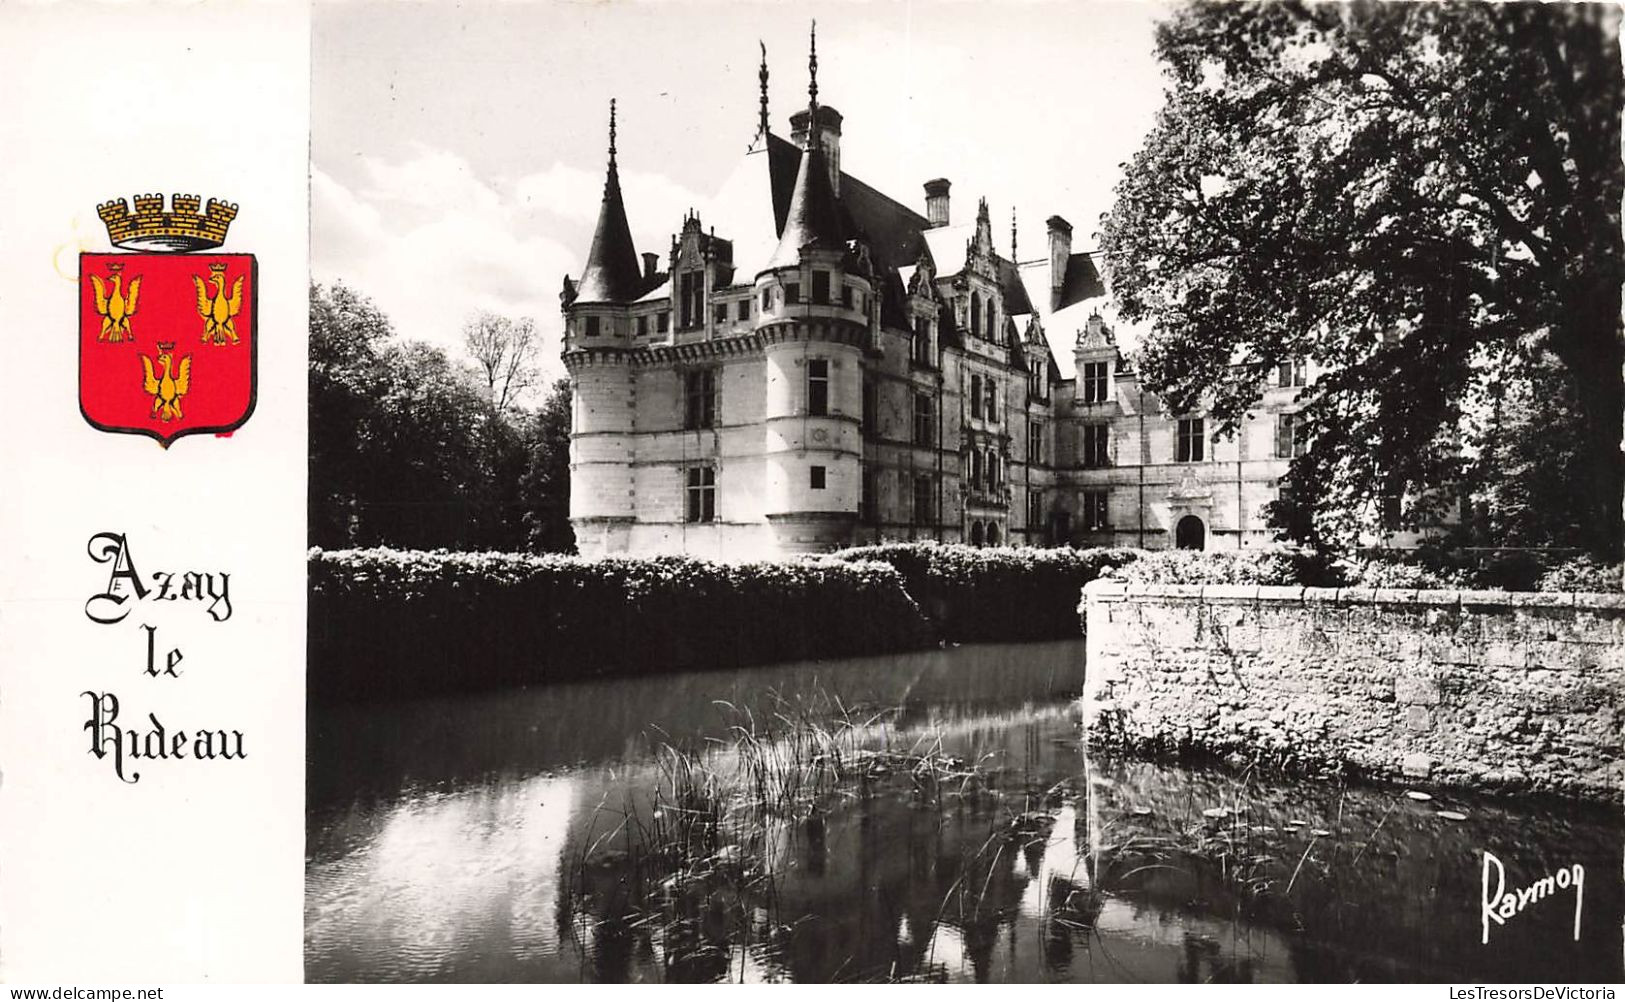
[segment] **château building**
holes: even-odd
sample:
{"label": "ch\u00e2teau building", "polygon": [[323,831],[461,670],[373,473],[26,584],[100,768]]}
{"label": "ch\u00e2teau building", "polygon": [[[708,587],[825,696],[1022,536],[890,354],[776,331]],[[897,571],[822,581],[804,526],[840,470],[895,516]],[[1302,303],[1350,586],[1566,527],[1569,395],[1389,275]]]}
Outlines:
{"label": "ch\u00e2teau building", "polygon": [[1045,254],[1019,260],[1013,219],[1008,256],[997,247],[985,198],[967,223],[954,221],[948,179],[925,181],[922,213],[842,170],[842,115],[817,101],[815,52],[808,108],[791,116],[788,140],[770,129],[764,60],[757,136],[709,208],[686,215],[665,256],[634,248],[619,182],[613,101],[607,173],[596,230],[582,275],[563,281],[564,359],[573,389],[571,516],[579,548],[586,555],[680,553],[730,559],[822,550],[872,541],[930,539],[988,545],[1112,545],[1238,549],[1271,540],[1263,511],[1300,440],[1291,413],[1306,372],[1286,365],[1254,416],[1232,437],[1218,439],[1202,413],[1172,413],[1144,389],[1100,314],[1107,293],[1092,255],[1073,250],[1072,226],[1058,214],[1047,219]]}

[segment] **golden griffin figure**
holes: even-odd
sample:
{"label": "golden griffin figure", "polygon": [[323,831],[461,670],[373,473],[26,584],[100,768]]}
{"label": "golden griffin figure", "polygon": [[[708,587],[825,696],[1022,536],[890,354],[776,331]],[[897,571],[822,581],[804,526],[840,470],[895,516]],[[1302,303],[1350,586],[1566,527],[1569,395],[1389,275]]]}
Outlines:
{"label": "golden griffin figure", "polygon": [[144,372],[144,391],[153,395],[152,416],[165,422],[182,419],[181,400],[189,390],[191,355],[180,360],[178,370],[174,369],[173,342],[160,342],[156,361],[145,354],[140,356]]}
{"label": "golden griffin figure", "polygon": [[94,289],[95,307],[97,313],[102,319],[98,341],[122,342],[127,338],[133,339],[130,324],[131,317],[136,313],[141,281],[140,275],[131,279],[127,292],[121,288],[123,278],[121,274],[123,264],[115,262],[109,265],[111,289],[105,286],[100,276],[90,275]]}
{"label": "golden griffin figure", "polygon": [[243,278],[240,274],[232,286],[230,294],[226,294],[227,279],[225,263],[210,264],[210,276],[207,281],[215,286],[212,296],[205,287],[205,279],[198,275],[192,275],[197,294],[197,310],[205,322],[201,342],[225,345],[229,336],[230,344],[237,344],[239,339],[234,327],[234,319],[239,313],[242,298]]}

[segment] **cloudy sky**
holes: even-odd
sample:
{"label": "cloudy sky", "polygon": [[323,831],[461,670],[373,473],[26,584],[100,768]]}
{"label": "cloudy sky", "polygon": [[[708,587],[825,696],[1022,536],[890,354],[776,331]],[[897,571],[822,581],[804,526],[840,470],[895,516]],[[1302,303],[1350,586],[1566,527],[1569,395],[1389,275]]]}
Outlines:
{"label": "cloudy sky", "polygon": [[767,45],[773,130],[787,136],[789,115],[807,103],[807,27],[818,19],[820,100],[843,112],[842,168],[923,212],[922,182],[941,175],[953,181],[954,221],[967,220],[979,197],[987,197],[1001,248],[1007,245],[1011,210],[1017,211],[1022,257],[1043,255],[1044,219],[1058,213],[1075,224],[1074,249],[1090,249],[1121,164],[1133,154],[1161,102],[1162,80],[1152,54],[1152,30],[1166,8],[1150,2],[1024,2],[664,3],[608,2],[317,3],[313,34],[312,182],[313,272],[319,283],[341,279],[376,299],[402,334],[457,347],[463,318],[478,308],[536,318],[550,374],[558,374],[558,294],[564,274],[579,275],[596,216],[604,171],[608,101],[618,98],[620,165],[632,231],[639,249],[664,254],[686,208],[704,206],[752,140],[757,119],[759,39]]}

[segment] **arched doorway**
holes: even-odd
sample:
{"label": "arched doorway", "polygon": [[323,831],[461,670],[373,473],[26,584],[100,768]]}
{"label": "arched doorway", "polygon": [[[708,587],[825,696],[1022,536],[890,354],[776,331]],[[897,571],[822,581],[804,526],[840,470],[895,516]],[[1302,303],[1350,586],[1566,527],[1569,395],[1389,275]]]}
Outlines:
{"label": "arched doorway", "polygon": [[982,546],[984,541],[984,531],[982,522],[978,521],[972,523],[970,537],[971,546]]}
{"label": "arched doorway", "polygon": [[1201,550],[1205,549],[1205,527],[1201,519],[1194,515],[1186,515],[1177,522],[1175,536],[1175,544],[1177,548],[1182,549]]}
{"label": "arched doorway", "polygon": [[989,523],[987,527],[987,543],[991,546],[996,546],[1000,545],[1001,539],[1000,526],[996,523]]}

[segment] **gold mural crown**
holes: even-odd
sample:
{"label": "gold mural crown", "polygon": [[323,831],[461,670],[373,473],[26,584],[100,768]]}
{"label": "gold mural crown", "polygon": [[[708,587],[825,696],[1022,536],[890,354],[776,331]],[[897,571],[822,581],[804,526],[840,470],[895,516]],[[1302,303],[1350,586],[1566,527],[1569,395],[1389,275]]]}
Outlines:
{"label": "gold mural crown", "polygon": [[119,198],[97,205],[97,213],[106,226],[112,244],[123,249],[166,252],[179,252],[213,249],[224,243],[230,225],[237,215],[238,205],[211,198],[201,212],[202,200],[198,195],[174,194],[170,200],[170,209],[166,212],[162,194],[139,194],[133,197],[134,212],[125,199]]}

